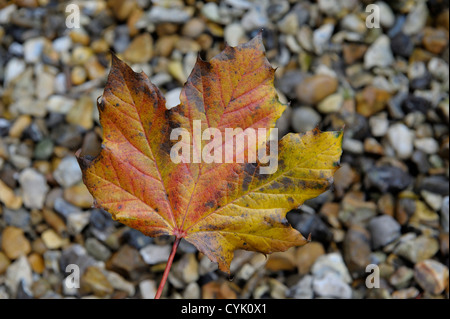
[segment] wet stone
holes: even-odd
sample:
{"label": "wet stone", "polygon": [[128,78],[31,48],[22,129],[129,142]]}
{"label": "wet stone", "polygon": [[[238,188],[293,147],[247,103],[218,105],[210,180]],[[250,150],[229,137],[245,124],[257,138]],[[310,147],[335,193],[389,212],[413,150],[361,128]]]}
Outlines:
{"label": "wet stone", "polygon": [[113,255],[108,262],[112,270],[116,270],[120,274],[124,274],[125,278],[129,278],[133,280],[137,279],[141,271],[146,268],[146,264],[136,249],[128,245],[123,245],[117,252],[113,254]]}

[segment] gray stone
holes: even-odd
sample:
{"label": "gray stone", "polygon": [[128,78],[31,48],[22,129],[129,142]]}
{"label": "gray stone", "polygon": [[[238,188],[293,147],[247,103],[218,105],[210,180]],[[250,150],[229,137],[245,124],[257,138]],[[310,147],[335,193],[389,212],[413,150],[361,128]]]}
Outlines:
{"label": "gray stone", "polygon": [[313,31],[313,41],[315,52],[320,55],[321,54],[327,49],[330,40],[334,30],[334,25],[332,24],[325,24]]}
{"label": "gray stone", "polygon": [[313,285],[313,289],[316,294],[321,297],[331,298],[335,298],[348,299],[352,298],[352,290],[350,286],[346,283],[337,275],[333,273],[327,273],[322,277],[318,278],[314,278]]}
{"label": "gray stone", "polygon": [[4,70],[4,86],[7,87],[9,83],[20,75],[25,71],[26,66],[25,62],[21,59],[15,58],[11,58],[7,63]]}
{"label": "gray stone", "polygon": [[314,293],[312,287],[314,277],[310,275],[305,275],[302,279],[298,281],[295,285],[291,287],[288,293],[288,297],[290,298],[299,299],[313,299],[314,295]]}
{"label": "gray stone", "polygon": [[39,38],[34,38],[27,40],[24,44],[24,58],[26,62],[31,63],[35,63],[39,61],[41,57],[44,47],[46,39],[43,37],[37,37]]}
{"label": "gray stone", "polygon": [[372,245],[374,249],[379,249],[392,242],[396,239],[400,237],[401,233],[401,227],[399,223],[395,219],[388,215],[383,215],[378,217],[373,218],[369,223],[369,231],[371,232],[372,240]]}
{"label": "gray stone", "polygon": [[382,112],[378,114],[371,117],[370,116],[369,122],[370,128],[373,136],[378,137],[384,136],[387,132],[389,127],[389,123],[386,112]]}
{"label": "gray stone", "polygon": [[66,217],[67,221],[67,228],[70,234],[72,235],[76,235],[80,233],[88,224],[90,219],[90,212],[75,212],[70,214]]}
{"label": "gray stone", "polygon": [[378,7],[380,11],[380,23],[383,27],[387,28],[391,28],[394,25],[395,21],[395,15],[389,5],[382,1],[377,1],[376,4]]}
{"label": "gray stone", "polygon": [[341,254],[337,252],[319,256],[311,268],[311,272],[314,278],[323,278],[327,274],[334,274],[344,282],[347,283],[351,283],[352,279],[346,265],[345,264]]}
{"label": "gray stone", "polygon": [[226,26],[225,25],[224,34],[224,38],[227,44],[231,46],[237,46],[239,43],[240,39],[244,37],[245,35],[245,31],[239,23],[233,23]]}
{"label": "gray stone", "polygon": [[438,152],[439,150],[439,145],[437,141],[433,138],[429,137],[423,137],[425,138],[416,139],[414,140],[414,144],[415,148],[427,154],[434,154]]}
{"label": "gray stone", "polygon": [[41,173],[32,168],[25,168],[21,173],[19,177],[19,182],[23,190],[23,198],[24,204],[27,208],[36,209],[42,209],[47,192],[49,191],[49,187],[45,178]]}
{"label": "gray stone", "polygon": [[151,265],[160,263],[165,262],[167,262],[169,256],[171,251],[171,249],[170,245],[157,245],[151,244],[146,246],[140,250],[140,253],[143,259],[146,263]]}
{"label": "gray stone", "polygon": [[407,126],[401,123],[396,123],[391,126],[388,130],[387,135],[388,140],[390,144],[394,149],[398,158],[403,160],[410,158],[413,152],[413,133],[409,130]]}
{"label": "gray stone", "polygon": [[427,19],[429,14],[427,6],[424,1],[419,1],[415,7],[410,11],[403,26],[402,31],[407,35],[411,35],[416,34],[423,30],[426,24]]}
{"label": "gray stone", "polygon": [[321,116],[313,109],[310,107],[299,107],[293,109],[292,120],[291,124],[295,132],[305,132],[314,129],[321,120]]}
{"label": "gray stone", "polygon": [[19,286],[20,282],[25,288],[29,290],[33,281],[32,278],[32,271],[26,256],[22,255],[8,267],[5,277],[5,284],[8,288],[11,294],[11,297],[15,297],[18,291]]}
{"label": "gray stone", "polygon": [[154,299],[155,295],[156,295],[157,287],[156,283],[154,280],[146,279],[148,280],[144,280],[139,283],[139,289],[141,294],[141,298],[144,299]]}
{"label": "gray stone", "polygon": [[123,277],[116,273],[111,271],[104,271],[104,275],[105,274],[108,281],[113,287],[113,288],[117,290],[126,292],[128,295],[128,297],[132,297],[135,293],[135,289],[134,285],[130,282],[124,279]]}
{"label": "gray stone", "polygon": [[385,35],[380,35],[375,41],[368,49],[364,57],[364,67],[367,69],[377,66],[382,68],[390,66],[394,63],[394,57],[392,51],[391,52],[390,39]]}
{"label": "gray stone", "polygon": [[248,12],[244,14],[241,20],[241,24],[245,31],[250,31],[260,29],[266,26],[270,22],[266,14],[266,9],[263,1],[262,3],[256,3]]}
{"label": "gray stone", "polygon": [[3,218],[7,225],[12,226],[19,227],[17,228],[27,229],[30,225],[30,218],[31,220],[30,214],[26,209],[22,208],[15,210],[9,209],[5,207],[3,213]]}
{"label": "gray stone", "polygon": [[106,261],[111,255],[111,251],[104,245],[101,242],[94,238],[88,238],[85,242],[85,247],[88,253],[92,256],[98,260],[102,261]]}
{"label": "gray stone", "polygon": [[181,8],[168,8],[161,6],[152,6],[151,10],[148,12],[148,16],[149,22],[154,23],[168,22],[175,23],[185,23],[191,18],[193,11]]}
{"label": "gray stone", "polygon": [[62,187],[66,188],[74,185],[81,181],[82,177],[81,169],[80,169],[79,165],[75,156],[67,156],[62,159],[56,170],[54,171],[53,175],[55,179]]}

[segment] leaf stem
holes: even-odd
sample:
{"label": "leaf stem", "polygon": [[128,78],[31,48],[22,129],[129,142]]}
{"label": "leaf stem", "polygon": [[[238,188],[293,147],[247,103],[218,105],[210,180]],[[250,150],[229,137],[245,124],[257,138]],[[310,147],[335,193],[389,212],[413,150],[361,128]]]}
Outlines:
{"label": "leaf stem", "polygon": [[181,240],[181,236],[179,239],[178,236],[173,244],[172,250],[168,260],[159,286],[155,296],[155,299],[159,299],[162,293],[164,287],[167,280],[170,269],[178,246]]}

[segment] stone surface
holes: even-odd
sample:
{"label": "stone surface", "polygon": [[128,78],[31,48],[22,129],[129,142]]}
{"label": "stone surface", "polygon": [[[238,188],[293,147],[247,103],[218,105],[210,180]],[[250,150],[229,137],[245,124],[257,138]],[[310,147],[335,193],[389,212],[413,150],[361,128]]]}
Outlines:
{"label": "stone surface", "polygon": [[390,38],[385,35],[380,35],[376,40],[368,49],[364,57],[364,67],[367,69],[377,66],[378,67],[388,67],[394,63],[394,57],[391,50]]}
{"label": "stone surface", "polygon": [[297,108],[294,108],[292,114],[291,120],[291,124],[295,132],[305,132],[314,129],[321,119],[320,115],[312,108],[308,107],[301,107]]}
{"label": "stone surface", "polygon": [[401,234],[400,230],[401,226],[395,219],[388,215],[383,215],[372,219],[369,224],[369,230],[372,236],[372,244],[375,249],[381,248],[398,238]]}
{"label": "stone surface", "polygon": [[21,173],[19,177],[19,182],[24,192],[23,197],[24,205],[29,208],[41,209],[44,203],[45,197],[49,189],[47,182],[44,176],[34,169],[30,168],[25,168]]}
{"label": "stone surface", "polygon": [[2,235],[2,249],[3,251],[9,259],[14,260],[22,256],[26,256],[31,250],[31,245],[29,241],[24,234],[23,230],[19,228],[11,226],[8,226],[3,230]]}
{"label": "stone surface", "polygon": [[338,86],[338,81],[336,78],[326,75],[315,75],[305,79],[299,83],[296,87],[296,91],[297,97],[302,103],[309,105],[313,105],[319,102],[331,94],[335,92]]}
{"label": "stone surface", "polygon": [[63,187],[70,187],[76,184],[81,181],[82,173],[81,175],[81,170],[75,157],[73,156],[68,156],[63,158],[58,166],[54,172],[53,175],[56,181]]}
{"label": "stone surface", "polygon": [[420,262],[415,265],[414,272],[414,278],[421,288],[430,293],[436,295],[441,293],[448,286],[449,272],[448,267],[434,260],[427,259]]}

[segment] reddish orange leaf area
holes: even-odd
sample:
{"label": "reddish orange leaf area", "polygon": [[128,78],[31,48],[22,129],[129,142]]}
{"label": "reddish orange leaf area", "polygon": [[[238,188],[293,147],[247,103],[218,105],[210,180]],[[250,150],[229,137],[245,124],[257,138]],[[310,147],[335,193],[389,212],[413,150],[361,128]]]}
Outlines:
{"label": "reddish orange leaf area", "polygon": [[[256,251],[266,254],[304,244],[308,241],[286,221],[286,213],[302,204],[307,199],[315,197],[330,187],[341,156],[342,132],[321,132],[317,129],[303,134],[288,134],[278,142],[277,170],[271,174],[262,174],[259,169],[266,164],[259,162],[196,162],[191,159],[210,141],[195,140],[195,121],[200,121],[202,133],[206,128],[215,128],[225,137],[226,129],[237,128],[267,129],[265,139],[286,107],[278,101],[274,85],[274,71],[265,56],[260,34],[247,43],[234,47],[227,46],[224,51],[208,62],[199,59],[183,88],[178,106],[168,110],[161,92],[152,84],[144,73],[137,73],[113,55],[112,66],[102,98],[98,105],[103,133],[103,148],[96,158],[79,155],[78,160],[83,172],[83,180],[98,204],[117,220],[150,236],[170,235],[186,239],[219,265],[219,269],[228,273],[234,250],[241,249]],[[171,133],[176,127],[189,132],[191,152],[189,161],[176,163],[170,157],[172,147],[180,140],[170,140]],[[247,160],[257,148],[243,150]],[[263,143],[260,147],[269,147]]]}

